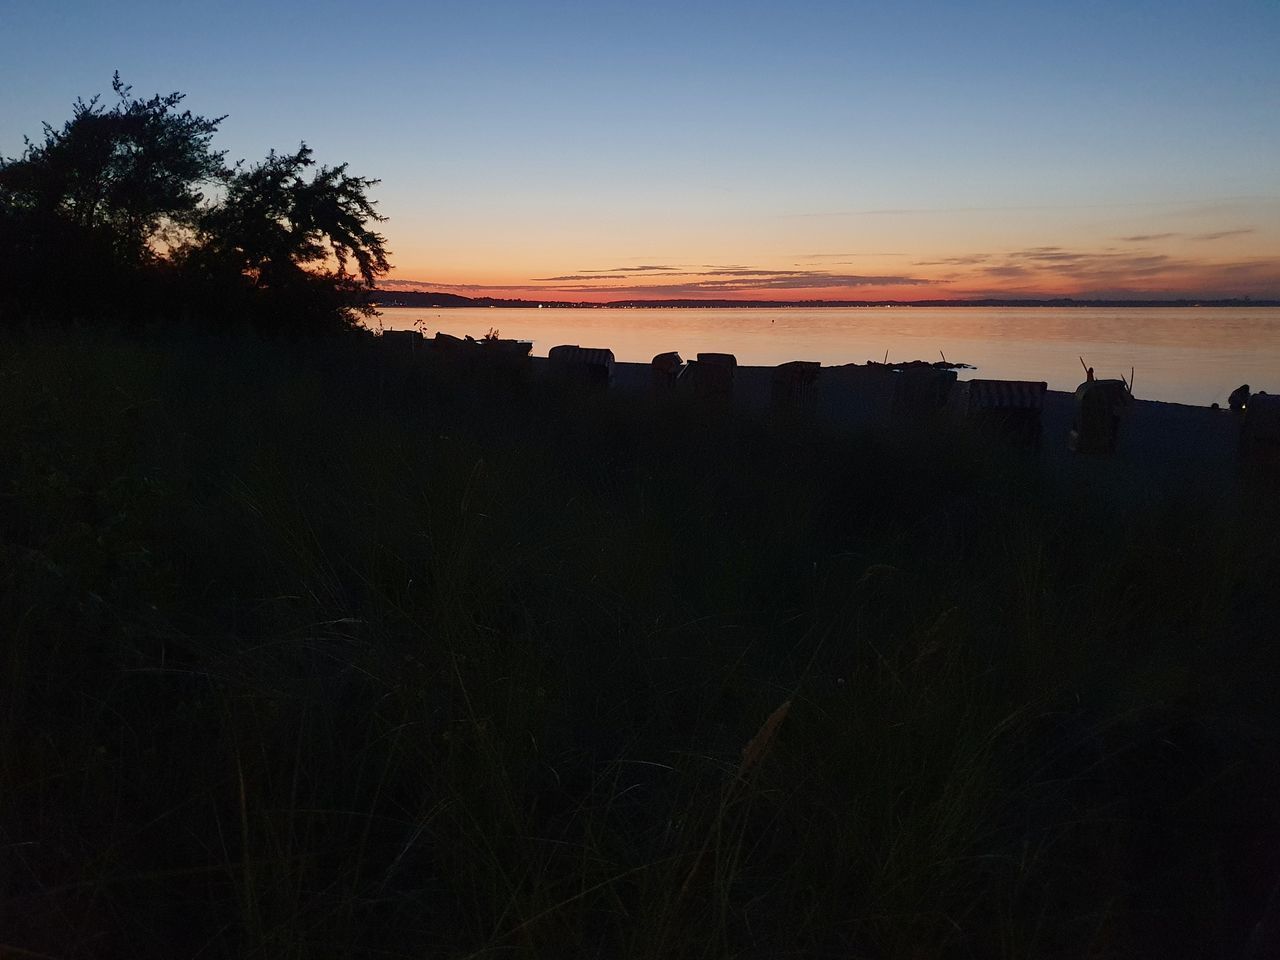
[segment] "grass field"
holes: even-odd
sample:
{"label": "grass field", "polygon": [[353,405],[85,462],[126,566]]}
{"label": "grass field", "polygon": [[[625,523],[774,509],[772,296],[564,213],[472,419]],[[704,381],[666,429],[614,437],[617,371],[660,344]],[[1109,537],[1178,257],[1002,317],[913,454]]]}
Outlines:
{"label": "grass field", "polygon": [[1280,877],[1280,717],[1275,709],[1278,515],[1273,491],[1247,484],[1221,503],[1172,489],[1137,505],[1091,484],[1060,482],[1032,459],[942,425],[850,436],[646,401],[494,388],[381,360],[365,341],[287,346],[238,336],[149,342],[104,334],[53,332],[0,346],[0,956],[35,957],[1132,957],[1241,957]]}

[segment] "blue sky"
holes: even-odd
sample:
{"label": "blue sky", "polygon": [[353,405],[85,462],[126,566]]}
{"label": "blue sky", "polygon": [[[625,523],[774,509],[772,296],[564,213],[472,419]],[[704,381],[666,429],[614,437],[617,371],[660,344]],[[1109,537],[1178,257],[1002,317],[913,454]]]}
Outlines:
{"label": "blue sky", "polygon": [[0,151],[12,156],[45,119],[60,124],[76,97],[107,90],[114,69],[139,93],[184,90],[191,110],[228,116],[217,142],[235,157],[251,158],[307,140],[322,162],[349,161],[354,172],[376,177],[397,279],[462,290],[537,291],[598,298],[655,286],[632,270],[604,280],[534,282],[640,265],[668,266],[664,293],[723,294],[722,270],[742,273],[731,294],[749,296],[752,271],[771,271],[770,294],[969,296],[993,291],[1280,296],[1280,4],[1269,2],[1020,4],[690,3],[380,3],[366,4],[22,3],[4,0],[0,53]]}

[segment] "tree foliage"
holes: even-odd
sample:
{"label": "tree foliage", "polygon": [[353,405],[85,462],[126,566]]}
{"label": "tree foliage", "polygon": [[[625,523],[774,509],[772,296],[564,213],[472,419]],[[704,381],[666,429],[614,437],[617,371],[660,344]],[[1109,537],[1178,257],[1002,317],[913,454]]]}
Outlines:
{"label": "tree foliage", "polygon": [[365,194],[377,181],[347,175],[347,165],[319,168],[310,182],[303,177],[303,170],[314,165],[311,149],[304,144],[295,153],[282,156],[272,152],[265,161],[234,173],[229,179],[227,196],[220,205],[210,210],[203,223],[210,248],[237,258],[244,271],[264,287],[286,282],[299,270],[316,265],[332,265],[335,276],[347,277],[353,264],[362,282],[369,284],[388,269],[382,237],[369,228],[368,222],[383,220]]}
{"label": "tree foliage", "polygon": [[349,175],[345,164],[336,167],[320,166],[309,180],[304,173],[315,164],[312,150],[304,143],[292,154],[271,153],[262,162],[228,172],[225,198],[208,209],[200,223],[200,239],[194,258],[213,270],[238,274],[281,315],[293,316],[299,308],[315,309],[314,298],[330,295],[345,301],[347,310],[366,311],[359,298],[360,291],[371,289],[377,278],[388,270],[384,239],[370,225],[383,220],[366,194],[378,181]]}
{"label": "tree foliage", "polygon": [[213,151],[211,141],[224,117],[208,119],[178,109],[184,94],[157,95],[145,100],[135,98],[116,73],[111,86],[119,101],[109,110],[96,97],[75,102],[72,118],[59,130],[45,123],[43,144],[29,142],[21,158],[5,160],[0,168],[0,190],[14,209],[40,217],[61,219],[82,230],[103,232],[122,259],[139,260],[156,253],[155,241],[173,241],[173,229],[193,227],[205,197],[202,189],[225,178],[224,153]]}
{"label": "tree foliage", "polygon": [[21,157],[0,159],[0,305],[6,314],[132,317],[157,321],[161,312],[221,322],[243,320],[298,329],[344,326],[355,321],[377,279],[389,269],[384,238],[371,228],[381,219],[367,193],[378,181],[349,174],[346,165],[316,167],[312,150],[303,143],[294,153],[271,153],[260,163],[229,166],[212,141],[225,117],[207,118],[180,109],[183,93],[136,98],[116,73],[111,84],[117,101],[109,108],[97,97],[75,102],[71,118],[59,129],[45,123],[42,143],[27,142]]}

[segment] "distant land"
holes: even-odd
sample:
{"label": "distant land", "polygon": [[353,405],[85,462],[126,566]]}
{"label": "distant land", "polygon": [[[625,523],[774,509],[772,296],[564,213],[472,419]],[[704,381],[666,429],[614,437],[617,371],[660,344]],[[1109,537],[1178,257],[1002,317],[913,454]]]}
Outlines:
{"label": "distant land", "polygon": [[472,298],[453,294],[409,291],[378,291],[372,296],[371,305],[380,308],[410,307],[423,308],[455,308],[474,307],[616,309],[629,308],[776,308],[871,307],[1114,307],[1280,307],[1280,300],[1240,298],[1204,300],[1186,299],[1010,299],[870,300],[766,300],[700,299],[632,299],[597,303],[554,300],[505,299],[484,297]]}

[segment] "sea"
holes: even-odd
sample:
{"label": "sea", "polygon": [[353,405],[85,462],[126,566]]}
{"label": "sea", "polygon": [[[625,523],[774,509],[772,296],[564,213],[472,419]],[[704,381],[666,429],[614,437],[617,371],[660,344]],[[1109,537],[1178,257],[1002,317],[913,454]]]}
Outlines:
{"label": "sea", "polygon": [[420,329],[429,337],[437,332],[479,338],[492,331],[504,338],[531,340],[535,357],[560,344],[610,348],[618,361],[647,362],[658,353],[677,351],[687,360],[702,352],[733,353],[741,365],[769,366],[792,360],[818,361],[825,365],[878,361],[941,360],[969,364],[975,369],[960,371],[960,378],[1043,380],[1054,390],[1073,391],[1091,366],[1098,378],[1133,378],[1135,397],[1200,406],[1225,405],[1228,394],[1241,384],[1280,394],[1280,307],[1185,307],[928,307],[648,308],[384,308],[369,326],[390,330]]}

